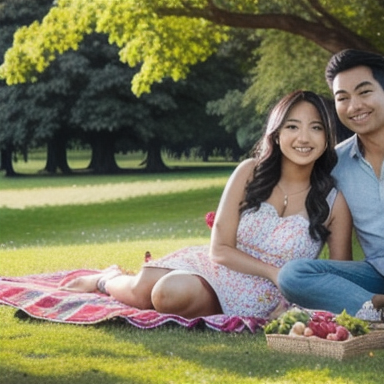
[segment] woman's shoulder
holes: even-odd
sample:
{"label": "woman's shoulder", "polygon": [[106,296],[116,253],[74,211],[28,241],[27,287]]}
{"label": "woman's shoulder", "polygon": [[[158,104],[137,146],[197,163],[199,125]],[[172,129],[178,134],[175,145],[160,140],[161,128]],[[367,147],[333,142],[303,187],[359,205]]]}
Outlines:
{"label": "woman's shoulder", "polygon": [[345,216],[350,216],[350,211],[346,201],[343,194],[339,189],[333,188],[330,192],[327,197],[327,201],[330,208],[330,212],[329,217],[330,219],[338,215]]}
{"label": "woman's shoulder", "polygon": [[244,172],[249,172],[253,171],[257,164],[256,159],[254,158],[249,158],[240,162],[236,168],[237,169]]}
{"label": "woman's shoulder", "polygon": [[256,161],[253,157],[248,159],[244,160],[238,164],[232,175],[232,178],[238,179],[238,178],[250,180],[252,179],[254,174],[254,170],[256,166]]}

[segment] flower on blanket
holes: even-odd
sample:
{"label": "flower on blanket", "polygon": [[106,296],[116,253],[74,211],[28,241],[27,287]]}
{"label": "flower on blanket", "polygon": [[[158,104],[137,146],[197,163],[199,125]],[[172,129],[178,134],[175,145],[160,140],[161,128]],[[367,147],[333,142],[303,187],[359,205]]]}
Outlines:
{"label": "flower on blanket", "polygon": [[207,226],[211,229],[213,227],[215,216],[215,212],[213,211],[206,213],[205,219]]}

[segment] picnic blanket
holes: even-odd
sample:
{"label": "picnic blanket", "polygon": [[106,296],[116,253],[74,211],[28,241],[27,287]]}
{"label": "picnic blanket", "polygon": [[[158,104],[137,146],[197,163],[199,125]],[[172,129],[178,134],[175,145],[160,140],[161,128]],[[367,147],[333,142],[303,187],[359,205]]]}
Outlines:
{"label": "picnic blanket", "polygon": [[154,310],[142,310],[122,304],[109,296],[99,293],[77,293],[60,290],[60,284],[76,276],[91,274],[100,271],[83,269],[72,271],[65,271],[48,274],[32,275],[20,277],[0,277],[0,304],[8,305],[18,309],[31,317],[60,323],[83,324],[94,324],[113,319],[121,319],[125,322],[139,328],[149,329],[172,323],[189,328],[207,327],[221,332],[238,332],[249,331],[253,334],[266,323],[265,319],[250,317],[217,315],[187,319],[180,316],[169,314],[161,314]]}

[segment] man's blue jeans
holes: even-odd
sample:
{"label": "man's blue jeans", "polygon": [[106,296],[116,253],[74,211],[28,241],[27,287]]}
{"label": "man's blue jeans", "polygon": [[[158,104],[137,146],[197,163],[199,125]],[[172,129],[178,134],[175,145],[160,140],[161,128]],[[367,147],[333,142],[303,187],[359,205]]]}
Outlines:
{"label": "man's blue jeans", "polygon": [[384,294],[384,277],[375,270],[369,263],[362,261],[310,260],[297,259],[286,263],[279,272],[278,279],[279,288],[288,301],[309,309],[327,310],[336,313],[341,313],[344,309],[353,317],[366,301],[370,301],[374,294]]}

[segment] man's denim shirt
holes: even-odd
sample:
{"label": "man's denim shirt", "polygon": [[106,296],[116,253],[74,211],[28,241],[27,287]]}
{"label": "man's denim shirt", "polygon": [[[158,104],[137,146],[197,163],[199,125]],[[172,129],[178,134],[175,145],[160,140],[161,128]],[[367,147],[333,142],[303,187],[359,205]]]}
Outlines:
{"label": "man's denim shirt", "polygon": [[378,179],[372,167],[364,158],[359,148],[357,134],[341,143],[336,148],[338,158],[338,162],[332,173],[336,180],[338,189],[341,190],[345,197],[352,214],[354,226],[360,243],[364,252],[367,261],[372,265],[384,276],[384,162],[382,165],[380,179]]}

